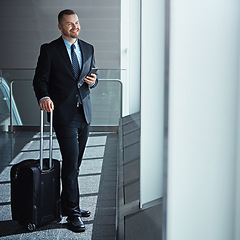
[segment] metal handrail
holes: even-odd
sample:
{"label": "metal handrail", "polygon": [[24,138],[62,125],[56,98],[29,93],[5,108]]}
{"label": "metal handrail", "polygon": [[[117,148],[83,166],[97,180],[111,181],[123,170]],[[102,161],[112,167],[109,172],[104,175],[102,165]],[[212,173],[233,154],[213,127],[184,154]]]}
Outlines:
{"label": "metal handrail", "polygon": [[[10,132],[13,132],[13,104],[15,104],[13,94],[13,83],[16,82],[28,82],[33,80],[31,79],[12,79],[10,82]],[[123,108],[122,99],[122,82],[118,79],[99,79],[99,81],[116,82],[120,83],[121,86],[120,91],[120,99],[121,97],[120,104],[120,118],[122,115],[122,106]],[[107,132],[109,128],[105,126],[98,126],[101,127],[106,130]],[[96,129],[96,126],[94,126],[93,129]]]}
{"label": "metal handrail", "polygon": [[[12,117],[11,115],[13,115],[13,109],[16,121],[18,125],[22,125],[22,122],[18,111],[17,108],[15,101],[11,94],[11,85],[9,89],[9,87],[5,79],[1,77],[1,81],[0,88],[3,94],[6,99],[9,99],[9,102],[7,100],[7,104],[10,112],[10,123],[12,121],[13,123],[13,116]],[[10,105],[9,103],[10,102]]]}
{"label": "metal handrail", "polygon": [[10,86],[10,132],[13,132],[13,100],[14,102],[13,93],[13,85],[14,81],[32,81],[32,79],[13,79],[12,81],[11,79]]}

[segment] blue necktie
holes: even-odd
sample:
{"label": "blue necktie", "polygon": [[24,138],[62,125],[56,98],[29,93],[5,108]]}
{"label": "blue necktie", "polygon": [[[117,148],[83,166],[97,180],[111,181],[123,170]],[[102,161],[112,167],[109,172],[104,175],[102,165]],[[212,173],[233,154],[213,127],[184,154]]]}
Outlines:
{"label": "blue necktie", "polygon": [[[74,71],[74,75],[76,79],[77,80],[78,80],[80,71],[80,67],[79,64],[75,51],[76,46],[73,43],[71,46],[71,50],[72,66]],[[77,100],[77,106],[79,106],[79,104],[82,104],[81,97],[80,98],[80,94],[78,91]]]}
{"label": "blue necktie", "polygon": [[78,80],[80,71],[79,63],[77,57],[76,52],[75,54],[75,49],[76,47],[73,43],[71,46],[71,50],[72,66],[74,71],[74,75],[76,79],[77,80]]}

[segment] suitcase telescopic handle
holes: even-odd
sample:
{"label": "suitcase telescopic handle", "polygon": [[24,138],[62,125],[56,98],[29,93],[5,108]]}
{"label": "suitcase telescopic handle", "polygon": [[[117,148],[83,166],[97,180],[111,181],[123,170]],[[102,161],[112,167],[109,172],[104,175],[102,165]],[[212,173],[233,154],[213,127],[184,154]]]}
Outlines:
{"label": "suitcase telescopic handle", "polygon": [[[44,112],[45,111],[41,110],[40,123],[41,123],[40,126],[40,169],[43,170],[43,139],[44,125],[43,120]],[[52,168],[52,137],[53,121],[53,111],[51,111],[50,114],[50,123],[49,140],[49,169]]]}

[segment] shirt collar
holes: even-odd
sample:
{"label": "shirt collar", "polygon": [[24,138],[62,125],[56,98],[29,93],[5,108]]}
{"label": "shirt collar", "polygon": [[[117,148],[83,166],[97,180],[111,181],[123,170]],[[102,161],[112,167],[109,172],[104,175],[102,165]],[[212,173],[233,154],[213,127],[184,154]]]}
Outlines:
{"label": "shirt collar", "polygon": [[[71,49],[71,46],[72,44],[62,37],[63,41],[64,41],[65,45],[68,49]],[[78,40],[76,40],[74,44],[77,49],[78,47]]]}

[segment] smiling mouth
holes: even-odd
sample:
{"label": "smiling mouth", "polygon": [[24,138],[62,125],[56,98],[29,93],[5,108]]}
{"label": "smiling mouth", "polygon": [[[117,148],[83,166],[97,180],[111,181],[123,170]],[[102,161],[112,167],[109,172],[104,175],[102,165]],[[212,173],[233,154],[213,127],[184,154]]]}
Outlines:
{"label": "smiling mouth", "polygon": [[79,32],[79,30],[71,30],[71,32],[75,33]]}

